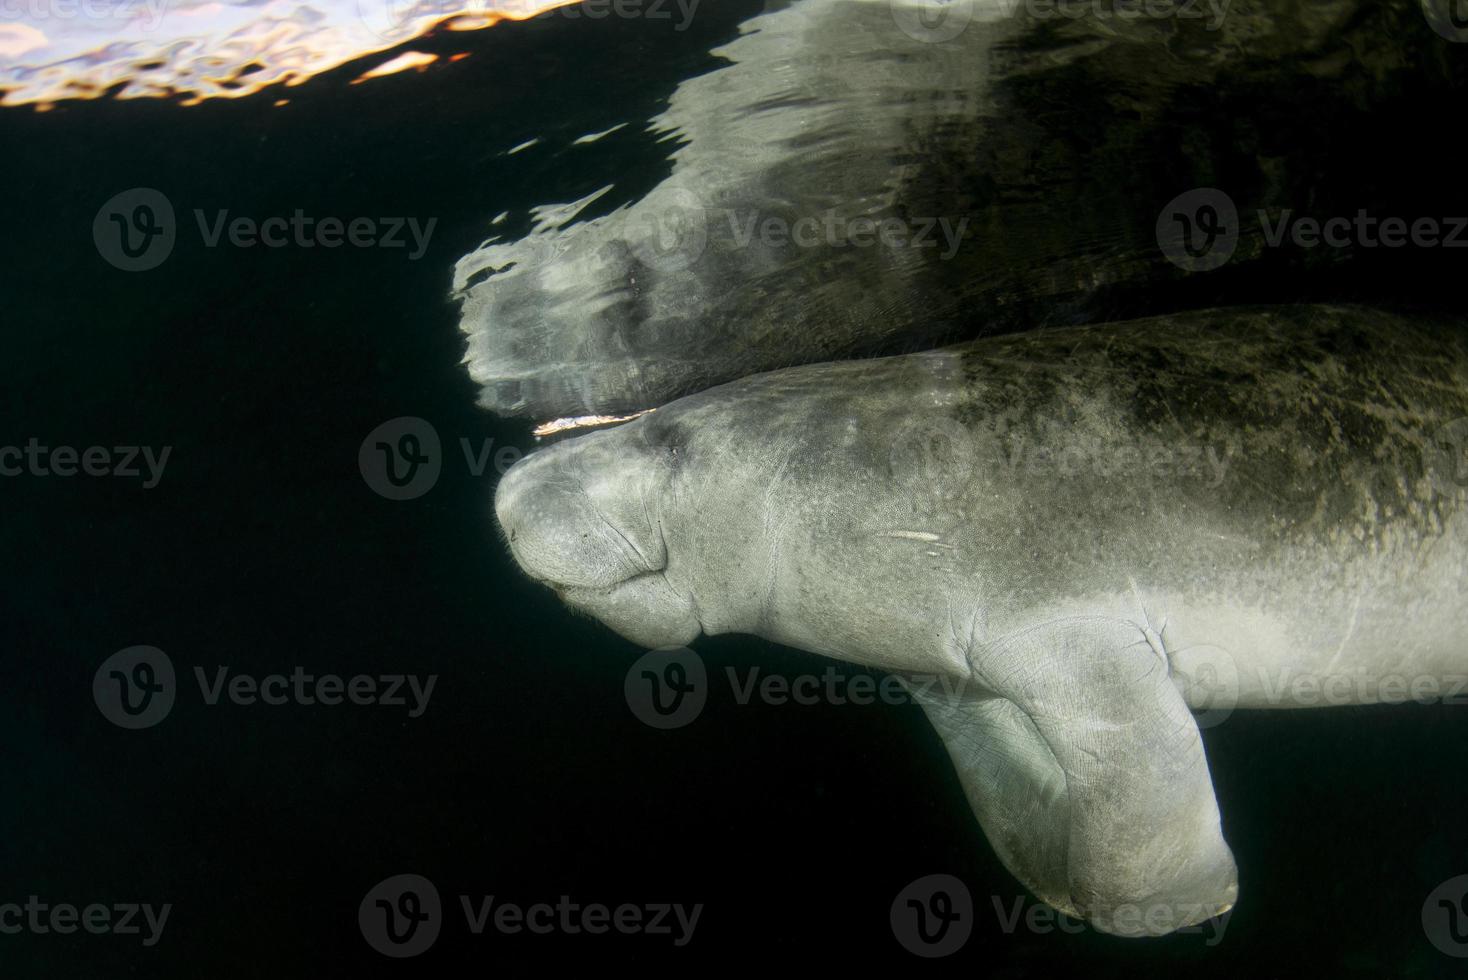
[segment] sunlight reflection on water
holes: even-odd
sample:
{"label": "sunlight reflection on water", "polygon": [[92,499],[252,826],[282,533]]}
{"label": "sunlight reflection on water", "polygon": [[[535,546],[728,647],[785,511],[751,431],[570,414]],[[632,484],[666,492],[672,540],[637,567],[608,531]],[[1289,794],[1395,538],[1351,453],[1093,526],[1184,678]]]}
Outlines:
{"label": "sunlight reflection on water", "polygon": [[[362,56],[397,46],[440,25],[453,30],[477,30],[507,19],[526,19],[574,0],[352,0],[303,2],[283,0],[0,0],[0,105],[47,104],[67,98],[94,98],[110,93],[120,98],[182,96],[187,104],[207,98],[249,95],[275,83],[293,85]],[[415,67],[411,58],[400,67]]]}

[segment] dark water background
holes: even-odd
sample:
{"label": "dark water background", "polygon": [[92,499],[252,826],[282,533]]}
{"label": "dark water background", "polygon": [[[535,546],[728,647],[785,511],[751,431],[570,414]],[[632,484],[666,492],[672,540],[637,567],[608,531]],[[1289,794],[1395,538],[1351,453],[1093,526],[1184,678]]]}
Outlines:
{"label": "dark water background", "polygon": [[[483,239],[498,212],[582,196],[609,181],[661,180],[668,150],[640,129],[680,79],[719,65],[709,51],[759,4],[707,6],[683,33],[667,22],[547,18],[415,43],[415,50],[474,51],[467,61],[351,87],[352,65],[284,93],[183,109],[158,102],[102,102],[0,112],[4,205],[0,444],[173,446],[164,480],[13,478],[0,480],[0,624],[0,901],[173,903],[161,943],[116,936],[0,936],[0,978],[490,976],[507,967],[922,967],[893,940],[888,906],[908,881],[942,871],[966,881],[978,907],[973,937],[946,965],[976,977],[1129,976],[1459,976],[1468,970],[1427,943],[1420,910],[1433,887],[1468,870],[1465,708],[1437,705],[1240,714],[1204,733],[1225,829],[1240,866],[1240,901],[1217,947],[1203,934],[1144,941],[1002,929],[993,907],[1024,895],[981,836],[938,739],[916,707],[736,704],[723,671],[860,673],[743,636],[699,640],[714,692],[693,726],[661,733],[636,720],[622,697],[624,674],[642,650],[566,610],[513,569],[488,509],[496,472],[470,473],[457,440],[531,449],[528,425],[499,422],[476,410],[448,289],[451,264]],[[192,208],[258,217],[286,214],[438,217],[428,254],[413,262],[399,249],[200,248]],[[191,671],[220,665],[235,673],[438,674],[429,710],[413,720],[404,708],[204,705]],[[517,902],[703,903],[693,942],[676,949],[668,936],[468,934],[457,895]],[[1243,283],[1241,299],[1388,297],[1457,308],[1461,263],[1386,255],[1371,270],[1301,283],[1285,275]],[[357,928],[357,903],[378,880],[407,871],[430,877],[449,906],[443,935],[426,955],[399,963],[371,951]],[[180,211],[180,244],[158,270],[125,274],[99,259],[90,228],[101,202],[135,185],[160,188]],[[406,414],[429,419],[445,442],[444,475],[426,497],[397,503],[371,493],[357,470],[357,447],[377,424]],[[184,689],[164,723],[140,732],[113,727],[92,703],[92,674],[110,653],[140,643],[171,655]],[[1401,169],[1398,147],[1351,145],[1342,149]],[[569,141],[631,119],[633,125],[588,146]],[[506,158],[501,151],[535,136],[542,145]]]}

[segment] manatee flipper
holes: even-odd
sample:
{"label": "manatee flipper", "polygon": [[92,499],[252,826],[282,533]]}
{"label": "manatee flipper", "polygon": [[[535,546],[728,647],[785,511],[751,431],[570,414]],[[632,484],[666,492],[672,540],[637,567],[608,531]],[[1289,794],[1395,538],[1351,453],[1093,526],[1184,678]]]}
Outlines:
{"label": "manatee flipper", "polygon": [[1123,935],[1161,935],[1226,911],[1237,897],[1236,867],[1221,832],[1218,810],[1198,728],[1169,674],[1164,653],[1154,648],[1141,628],[1123,621],[1088,617],[1057,621],[967,651],[975,677],[985,692],[915,691],[950,752],[974,811],[1002,861],[1036,896],[1064,912],[1087,919],[1100,930]]}
{"label": "manatee flipper", "polygon": [[914,694],[942,738],[956,766],[968,800],[999,859],[1041,900],[1068,915],[1080,915],[1071,904],[1066,870],[1069,806],[1064,774],[1032,721],[1012,703],[1002,698],[979,698],[914,689]]}

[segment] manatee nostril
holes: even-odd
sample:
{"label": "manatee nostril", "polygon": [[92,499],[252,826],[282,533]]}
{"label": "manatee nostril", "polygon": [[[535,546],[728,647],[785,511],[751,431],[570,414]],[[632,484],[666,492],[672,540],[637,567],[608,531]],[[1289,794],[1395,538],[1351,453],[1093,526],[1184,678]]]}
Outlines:
{"label": "manatee nostril", "polygon": [[513,528],[509,532],[508,538],[510,543],[514,543],[516,539],[517,533]]}

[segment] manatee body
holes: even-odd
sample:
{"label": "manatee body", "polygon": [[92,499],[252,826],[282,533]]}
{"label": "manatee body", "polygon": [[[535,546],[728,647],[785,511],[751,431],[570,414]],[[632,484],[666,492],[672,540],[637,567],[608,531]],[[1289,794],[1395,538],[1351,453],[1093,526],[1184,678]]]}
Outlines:
{"label": "manatee body", "polygon": [[[1259,214],[1304,216],[1440,214],[1462,196],[1448,126],[1423,107],[1459,104],[1463,65],[1411,0],[1239,0],[1175,3],[1177,16],[1138,16],[1124,4],[1011,2],[1004,0],[800,0],[772,5],[716,53],[726,64],[682,81],[654,118],[633,121],[602,158],[597,142],[534,150],[585,161],[578,174],[616,167],[590,194],[584,177],[460,259],[453,278],[470,369],[485,407],[538,420],[645,409],[712,385],[790,365],[929,348],[996,332],[1096,322],[1240,300],[1267,281],[1314,282],[1319,273],[1380,256],[1347,249],[1268,247]],[[1355,145],[1411,145],[1393,158],[1342,151],[1342,133]],[[1430,212],[1412,195],[1433,186]]]}
{"label": "manatee body", "polygon": [[1395,701],[1468,675],[1468,421],[1468,325],[1411,320],[1357,307],[1305,307],[1222,310],[996,338],[911,355],[797,367],[751,377],[684,398],[628,424],[559,442],[513,466],[497,490],[496,511],[521,568],[630,639],[650,647],[682,646],[701,633],[743,632],[907,677],[948,747],[981,825],[1008,868],[1043,901],[1118,934],[1162,934],[1225,910],[1236,898],[1235,864],[1223,838],[1194,710]]}

